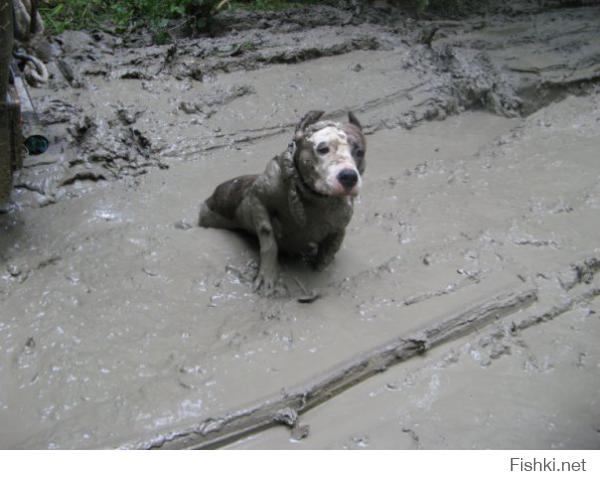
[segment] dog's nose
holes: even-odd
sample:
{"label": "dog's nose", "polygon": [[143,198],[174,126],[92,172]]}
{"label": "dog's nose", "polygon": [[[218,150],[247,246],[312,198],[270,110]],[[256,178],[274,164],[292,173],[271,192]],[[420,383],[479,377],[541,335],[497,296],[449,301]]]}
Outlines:
{"label": "dog's nose", "polygon": [[339,182],[346,190],[350,190],[355,186],[358,181],[358,175],[356,171],[352,169],[342,169],[337,176]]}

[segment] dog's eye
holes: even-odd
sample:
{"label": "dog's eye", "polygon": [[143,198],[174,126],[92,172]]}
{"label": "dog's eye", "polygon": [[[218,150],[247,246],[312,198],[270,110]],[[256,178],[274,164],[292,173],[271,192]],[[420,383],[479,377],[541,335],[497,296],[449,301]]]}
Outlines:
{"label": "dog's eye", "polygon": [[325,144],[319,144],[316,149],[319,154],[322,155],[329,153],[329,147]]}
{"label": "dog's eye", "polygon": [[365,150],[361,148],[360,148],[358,144],[354,142],[351,142],[352,153],[355,158],[363,159],[361,158],[363,158],[365,154]]}
{"label": "dog's eye", "polygon": [[357,147],[359,146],[354,145],[352,149],[353,153],[353,157],[354,156],[357,158],[363,158],[365,154],[365,153],[364,149]]}

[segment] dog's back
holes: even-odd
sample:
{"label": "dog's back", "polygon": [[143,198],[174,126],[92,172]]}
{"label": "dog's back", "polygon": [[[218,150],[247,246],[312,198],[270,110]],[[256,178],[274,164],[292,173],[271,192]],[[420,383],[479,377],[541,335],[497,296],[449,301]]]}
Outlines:
{"label": "dog's back", "polygon": [[236,212],[247,191],[254,183],[259,175],[243,175],[227,181],[219,185],[212,194],[206,201],[200,214],[199,222],[200,226],[218,228],[236,228],[235,219]]}

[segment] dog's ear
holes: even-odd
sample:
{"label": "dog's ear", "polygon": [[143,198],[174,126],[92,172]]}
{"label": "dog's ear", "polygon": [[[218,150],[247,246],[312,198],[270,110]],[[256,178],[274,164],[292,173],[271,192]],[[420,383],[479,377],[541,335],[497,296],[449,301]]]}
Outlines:
{"label": "dog's ear", "polygon": [[315,123],[324,115],[324,111],[313,110],[306,113],[299,122],[296,127],[296,134],[300,134],[310,125]]}
{"label": "dog's ear", "polygon": [[352,111],[349,111],[348,114],[348,120],[350,124],[354,125],[360,129],[361,131],[362,129],[362,125]]}

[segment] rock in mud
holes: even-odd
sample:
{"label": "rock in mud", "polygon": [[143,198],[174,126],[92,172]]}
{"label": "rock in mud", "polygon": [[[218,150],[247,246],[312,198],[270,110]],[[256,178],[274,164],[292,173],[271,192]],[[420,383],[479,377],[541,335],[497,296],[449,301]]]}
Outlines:
{"label": "rock in mud", "polygon": [[118,117],[124,125],[131,125],[135,123],[145,112],[145,108],[138,108],[134,105],[127,106],[119,105],[117,111],[117,115]]}

